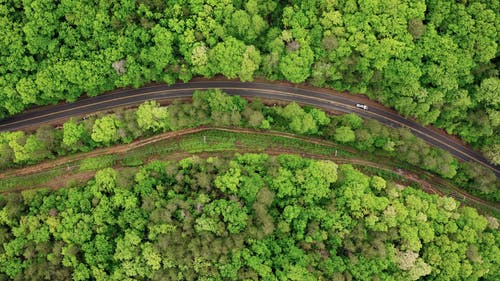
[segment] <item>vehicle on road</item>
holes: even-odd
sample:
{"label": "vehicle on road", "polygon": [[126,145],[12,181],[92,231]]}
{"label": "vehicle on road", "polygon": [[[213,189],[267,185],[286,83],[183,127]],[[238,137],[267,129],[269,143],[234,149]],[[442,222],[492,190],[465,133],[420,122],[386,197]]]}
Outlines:
{"label": "vehicle on road", "polygon": [[[352,109],[352,105],[367,112],[358,111],[359,114],[365,113],[365,118],[372,118],[387,125],[391,124],[397,127],[407,127],[416,135],[432,145],[446,150],[459,159],[465,161],[474,161],[492,170],[500,178],[500,168],[490,163],[479,153],[447,136],[425,127],[388,110],[381,114],[379,107],[375,112],[366,105],[359,103],[352,104],[353,100],[311,90],[300,89],[300,94],[295,87],[273,85],[272,83],[256,83],[250,84],[233,81],[202,80],[202,81],[179,84],[172,86],[161,84],[152,85],[137,89],[122,89],[98,97],[79,100],[72,104],[62,104],[41,108],[25,114],[21,114],[0,120],[0,132],[18,130],[25,127],[31,127],[73,116],[90,115],[96,115],[100,112],[105,112],[125,105],[130,106],[139,104],[146,100],[155,99],[159,100],[173,98],[187,98],[192,97],[192,90],[201,88],[206,89],[211,89],[215,88],[245,97],[262,98],[271,100],[292,101],[314,106],[327,110],[345,110],[344,105]],[[340,103],[342,106],[333,105],[328,102]],[[367,114],[370,109],[371,114]]]}
{"label": "vehicle on road", "polygon": [[368,110],[368,106],[363,104],[358,103],[357,102],[356,107],[366,110]]}

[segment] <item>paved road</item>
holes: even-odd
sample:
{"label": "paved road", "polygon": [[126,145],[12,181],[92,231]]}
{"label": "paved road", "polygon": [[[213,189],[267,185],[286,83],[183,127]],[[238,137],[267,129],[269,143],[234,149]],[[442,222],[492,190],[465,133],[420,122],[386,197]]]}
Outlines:
{"label": "paved road", "polygon": [[442,148],[461,160],[477,162],[493,170],[497,177],[500,177],[500,167],[490,163],[479,153],[463,145],[454,139],[437,132],[405,118],[385,108],[371,107],[367,110],[356,108],[356,101],[340,95],[335,95],[314,90],[269,83],[207,80],[184,83],[180,83],[170,86],[163,84],[152,85],[137,89],[127,89],[117,90],[110,93],[91,98],[82,99],[73,103],[42,107],[0,121],[0,131],[8,131],[21,129],[25,127],[37,125],[63,118],[88,114],[93,112],[107,110],[117,107],[135,105],[151,99],[163,99],[186,98],[191,96],[193,91],[214,88],[218,88],[231,95],[239,95],[245,97],[256,97],[286,101],[293,101],[303,104],[307,104],[328,110],[332,110],[349,113],[354,112],[362,117],[374,119],[393,127],[407,127],[417,136],[434,146]]}

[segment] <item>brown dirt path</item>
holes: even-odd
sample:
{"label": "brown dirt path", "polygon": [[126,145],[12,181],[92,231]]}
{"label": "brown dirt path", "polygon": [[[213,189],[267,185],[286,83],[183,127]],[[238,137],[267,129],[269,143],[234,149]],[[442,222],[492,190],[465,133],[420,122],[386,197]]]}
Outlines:
{"label": "brown dirt path", "polygon": [[[8,170],[0,174],[0,179],[11,176],[15,176],[32,174],[57,167],[91,157],[109,154],[123,154],[130,150],[163,140],[208,130],[215,130],[239,133],[258,134],[276,136],[303,140],[308,142],[331,147],[339,147],[350,152],[355,153],[354,149],[341,146],[328,141],[310,137],[305,137],[287,133],[272,131],[261,131],[239,128],[217,127],[198,127],[179,131],[165,133],[145,139],[140,139],[128,144],[99,149],[86,153],[80,153],[75,155],[63,157],[55,160],[49,160],[36,165],[23,168]],[[245,147],[238,147],[231,153],[246,153],[253,152],[266,153],[271,155],[288,154],[296,154],[308,158],[330,160],[340,164],[350,164],[367,166],[395,173],[403,177],[412,182],[419,184],[425,192],[443,196],[445,194],[435,187],[428,181],[422,179],[416,172],[404,171],[400,169],[396,169],[392,166],[360,159],[338,157],[305,153],[298,153],[289,149],[249,149]],[[54,188],[64,187],[68,181],[72,180],[80,182],[85,182],[93,177],[94,172],[82,172],[70,175],[69,174],[55,178],[48,182],[43,184],[43,187]],[[432,179],[432,182],[441,184],[453,190],[457,193],[476,203],[500,210],[499,204],[495,204],[481,199],[468,194],[435,175],[431,174],[427,172],[423,172],[427,177]],[[207,157],[223,154],[220,152],[208,152],[194,153],[176,152],[168,155],[168,160],[179,160],[193,155],[197,155],[201,157]],[[33,186],[29,188],[41,188]]]}
{"label": "brown dirt path", "polygon": [[[330,160],[338,164],[349,164],[367,166],[395,173],[413,182],[419,183],[427,193],[443,195],[440,191],[432,187],[432,185],[422,180],[415,174],[400,170],[395,172],[391,167],[368,161],[357,159],[312,154],[308,153],[297,153],[291,150],[274,148],[268,149],[251,149],[244,147],[243,147],[223,152],[201,152],[197,153],[177,152],[171,153],[164,157],[152,157],[148,159],[148,162],[154,160],[172,160],[177,161],[188,157],[195,156],[206,158],[213,156],[232,155],[236,153],[264,153],[275,156],[284,154],[297,155],[306,158],[321,160]],[[56,189],[65,187],[68,181],[75,181],[83,183],[91,179],[95,173],[94,171],[85,171],[74,174],[67,174],[53,179],[39,186],[30,187],[27,189],[47,188]],[[15,191],[27,190],[25,189],[20,188],[12,190]],[[118,170],[122,169],[118,166],[114,166]]]}
{"label": "brown dirt path", "polygon": [[132,149],[140,147],[163,140],[182,136],[208,130],[216,130],[229,132],[255,134],[276,136],[306,141],[310,143],[333,147],[340,147],[344,150],[353,153],[357,153],[354,149],[335,144],[331,142],[316,138],[300,136],[288,133],[273,131],[261,131],[241,128],[219,127],[211,127],[203,126],[201,127],[193,128],[170,132],[165,133],[144,139],[139,139],[128,144],[120,145],[116,145],[111,147],[94,149],[92,152],[80,153],[73,155],[58,158],[54,160],[47,160],[37,164],[25,167],[6,170],[0,173],[0,179],[12,176],[17,176],[31,174],[84,159],[109,154],[122,154]]}

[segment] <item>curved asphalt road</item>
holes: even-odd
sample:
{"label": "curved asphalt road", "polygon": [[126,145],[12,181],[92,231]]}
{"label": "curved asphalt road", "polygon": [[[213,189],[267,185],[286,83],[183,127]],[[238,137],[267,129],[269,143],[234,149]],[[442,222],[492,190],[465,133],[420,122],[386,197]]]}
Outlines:
{"label": "curved asphalt road", "polygon": [[9,131],[21,129],[24,127],[37,125],[63,118],[87,114],[94,112],[107,110],[117,107],[136,105],[148,100],[154,99],[159,100],[163,99],[186,98],[191,97],[193,91],[206,89],[217,88],[231,95],[239,95],[245,97],[257,97],[312,105],[320,108],[348,113],[353,112],[363,117],[374,119],[380,122],[393,127],[407,127],[417,136],[434,146],[442,148],[461,160],[477,162],[491,169],[500,178],[500,167],[492,164],[479,153],[446,136],[436,132],[403,117],[389,110],[371,106],[367,111],[355,107],[356,102],[343,96],[329,94],[312,90],[268,83],[208,80],[185,83],[180,83],[170,86],[163,84],[152,85],[137,89],[123,89],[91,98],[82,99],[75,102],[43,107],[0,121],[0,131]]}

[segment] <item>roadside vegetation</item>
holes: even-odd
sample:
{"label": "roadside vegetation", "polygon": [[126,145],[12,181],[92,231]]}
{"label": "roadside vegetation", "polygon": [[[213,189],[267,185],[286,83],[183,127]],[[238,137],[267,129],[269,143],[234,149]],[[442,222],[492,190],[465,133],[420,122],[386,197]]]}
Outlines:
{"label": "roadside vegetation", "polygon": [[0,174],[0,192],[4,193],[46,188],[54,189],[75,187],[86,182],[100,169],[111,167],[122,173],[134,173],[142,165],[155,160],[167,161],[178,160],[193,155],[204,157],[229,157],[235,153],[265,153],[271,155],[290,154],[315,159],[330,160],[340,164],[350,164],[366,174],[379,176],[403,186],[411,186],[432,194],[443,196],[451,196],[467,206],[475,208],[481,213],[500,218],[500,206],[495,202],[488,202],[468,194],[452,183],[438,176],[394,158],[382,155],[368,154],[343,145],[313,137],[302,137],[298,135],[275,131],[222,127],[209,127],[206,126],[165,133],[152,137],[141,139],[129,144],[116,145],[111,147],[98,149],[87,153],[80,153],[45,161],[39,164],[16,169],[11,169]]}
{"label": "roadside vegetation", "polygon": [[[62,176],[77,177],[81,172],[91,171],[95,172],[103,168],[112,167],[119,169],[126,167],[137,167],[154,160],[165,160],[181,157],[186,157],[191,154],[218,153],[222,155],[229,155],[239,151],[244,151],[260,152],[269,150],[329,157],[336,155],[343,158],[356,157],[347,147],[338,146],[333,143],[326,142],[322,144],[312,143],[311,140],[322,141],[318,139],[302,139],[298,136],[283,136],[278,132],[248,130],[237,128],[233,129],[219,128],[200,128],[192,132],[188,130],[184,130],[174,135],[168,135],[164,138],[150,142],[151,138],[147,138],[144,143],[140,142],[133,143],[129,145],[115,146],[90,153],[81,153],[42,163],[40,168],[36,165],[26,167],[26,169],[13,169],[0,174],[0,192],[5,193],[45,187],[56,187],[52,182],[60,182],[58,178]],[[72,186],[72,182],[67,182],[66,188]]]}
{"label": "roadside vegetation", "polygon": [[[291,104],[269,106],[256,99],[251,101],[216,90],[196,91],[190,102],[174,101],[166,107],[150,100],[136,108],[97,113],[68,120],[60,126],[42,126],[32,131],[0,132],[0,280],[346,280],[497,280],[500,275],[500,238],[499,223],[500,181],[491,170],[478,164],[458,161],[448,152],[432,147],[405,128],[392,128],[353,114],[333,115],[313,107]],[[0,2],[0,120],[33,106],[75,101],[83,95],[91,97],[121,87],[140,87],[154,81],[170,84],[199,77],[292,82],[363,94],[425,124],[432,124],[460,138],[482,152],[493,164],[500,164],[499,2],[486,0],[455,1],[259,0],[97,0],[93,1],[9,0]],[[457,187],[483,199],[467,197]],[[472,207],[481,205],[485,215]]]}
{"label": "roadside vegetation", "polygon": [[416,280],[420,278],[446,280],[494,280],[500,274],[498,220],[492,217],[483,217],[470,207],[458,208],[458,204],[453,198],[430,195],[410,187],[402,189],[378,176],[366,176],[349,165],[338,165],[330,161],[317,161],[289,155],[243,154],[228,159],[212,157],[206,159],[191,157],[175,162],[154,161],[141,167],[132,175],[107,168],[98,171],[92,180],[78,188],[30,191],[9,194],[0,198],[0,277],[21,280],[115,280],[138,279],[165,280],[369,280],[374,276],[387,280]]}
{"label": "roadside vegetation", "polygon": [[[484,0],[464,1],[447,0],[433,1],[361,1],[345,0],[333,1],[319,0],[297,1],[250,0],[246,1],[212,0],[190,1],[181,0],[163,1],[64,1],[27,0],[23,1],[3,1],[0,6],[0,118],[20,112],[32,105],[44,105],[62,100],[73,101],[83,94],[94,96],[117,87],[130,86],[138,87],[151,81],[173,83],[178,80],[187,81],[196,76],[209,77],[219,74],[249,82],[255,77],[299,83],[306,82],[318,86],[366,94],[408,116],[415,117],[425,124],[433,123],[482,150],[493,163],[500,163],[500,80],[498,76],[498,24],[500,7],[497,1]],[[109,119],[101,120],[101,128],[114,127]]]}
{"label": "roadside vegetation", "polygon": [[195,92],[191,103],[174,102],[168,106],[160,106],[153,101],[144,103],[136,109],[123,110],[110,114],[93,115],[83,120],[70,119],[59,129],[48,126],[41,127],[31,134],[20,131],[0,133],[0,168],[17,167],[37,163],[43,160],[80,152],[87,152],[99,147],[104,147],[120,143],[129,143],[138,138],[150,136],[167,131],[173,131],[205,125],[245,127],[267,130],[269,129],[303,135],[315,136],[353,147],[365,153],[396,158],[408,164],[430,171],[450,180],[474,195],[493,201],[500,201],[499,181],[492,171],[478,164],[466,162],[459,162],[448,153],[438,148],[434,148],[412,134],[408,129],[402,128],[395,129],[385,126],[374,120],[365,120],[354,114],[331,116],[318,109],[310,107],[301,107],[294,102],[285,106],[266,106],[258,100],[251,102],[237,96],[229,96],[217,90]]}

